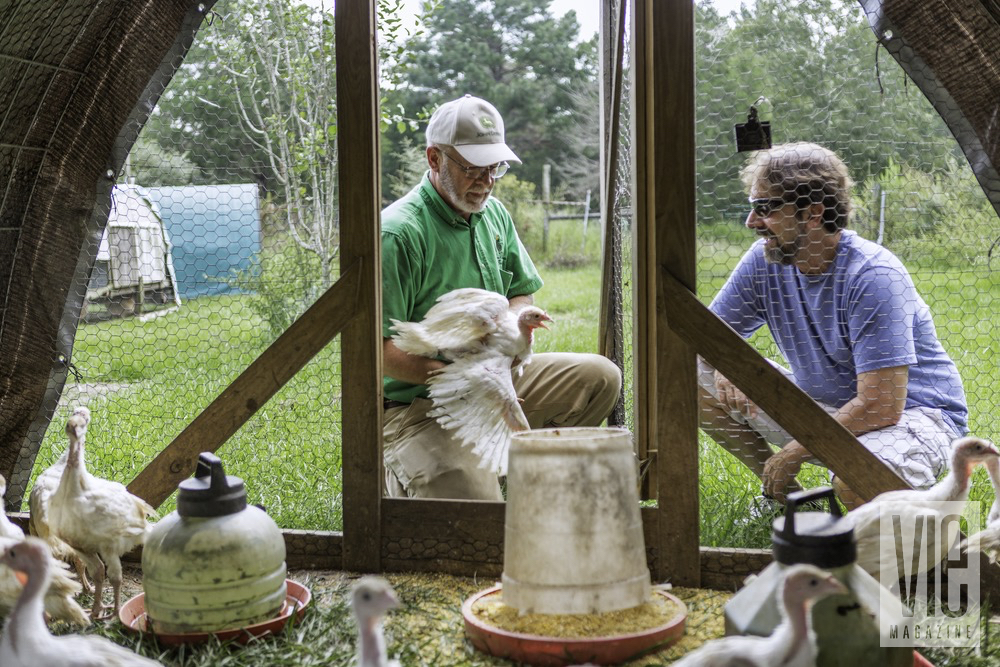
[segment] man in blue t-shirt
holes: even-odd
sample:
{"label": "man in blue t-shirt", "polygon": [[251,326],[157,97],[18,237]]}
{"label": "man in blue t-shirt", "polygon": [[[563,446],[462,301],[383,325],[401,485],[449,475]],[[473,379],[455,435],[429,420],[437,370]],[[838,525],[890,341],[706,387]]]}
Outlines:
{"label": "man in blue t-shirt", "polygon": [[[859,438],[860,442],[914,488],[928,488],[948,467],[951,441],[967,432],[967,409],[962,383],[955,366],[938,339],[929,309],[918,293],[905,267],[890,251],[846,229],[851,215],[850,180],[846,166],[833,151],[811,143],[790,143],[757,153],[742,172],[752,208],[745,225],[762,237],[749,248],[711,305],[711,310],[745,338],[766,324],[790,370],[782,369],[800,387]],[[796,488],[795,477],[804,463],[815,459],[719,372],[700,362],[701,427],[762,478],[765,494],[782,501],[788,491]],[[836,477],[833,485],[849,508],[862,501]],[[782,447],[775,454],[770,445]]]}

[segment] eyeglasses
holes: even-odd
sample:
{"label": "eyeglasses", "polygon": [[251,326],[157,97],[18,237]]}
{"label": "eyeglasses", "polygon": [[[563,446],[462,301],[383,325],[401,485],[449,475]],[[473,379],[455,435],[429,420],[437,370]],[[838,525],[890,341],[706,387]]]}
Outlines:
{"label": "eyeglasses", "polygon": [[481,167],[464,165],[454,158],[449,155],[445,150],[438,151],[458,166],[470,180],[480,180],[488,175],[494,180],[502,177],[509,170],[509,164],[505,161],[492,165]]}
{"label": "eyeglasses", "polygon": [[789,202],[782,198],[749,198],[748,200],[752,207],[753,211],[757,216],[762,218],[766,217],[776,210],[781,208]]}

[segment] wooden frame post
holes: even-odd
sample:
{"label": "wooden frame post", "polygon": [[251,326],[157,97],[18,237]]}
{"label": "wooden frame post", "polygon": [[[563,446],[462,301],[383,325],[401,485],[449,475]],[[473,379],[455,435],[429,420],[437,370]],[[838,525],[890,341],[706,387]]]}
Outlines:
{"label": "wooden frame post", "polygon": [[381,372],[381,309],[379,124],[376,35],[376,4],[374,0],[339,0],[335,5],[335,30],[337,73],[337,110],[341,246],[341,269],[359,263],[362,269],[355,314],[343,331],[341,340],[343,513],[343,567],[348,570],[373,572],[381,570],[382,409]]}
{"label": "wooden frame post", "polygon": [[[694,7],[692,2],[660,2],[644,0],[644,10],[635,30],[644,34],[644,58],[645,104],[635,112],[645,116],[646,140],[640,148],[645,152],[642,174],[646,183],[645,234],[653,253],[651,264],[644,267],[648,290],[656,289],[656,267],[667,265],[682,284],[693,291],[696,273],[695,238],[695,150]],[[647,313],[650,341],[655,359],[655,376],[649,378],[655,416],[653,435],[658,463],[655,468],[659,514],[657,577],[684,586],[700,586],[698,425],[695,352],[666,325],[671,316],[662,289],[655,290],[655,311]]]}

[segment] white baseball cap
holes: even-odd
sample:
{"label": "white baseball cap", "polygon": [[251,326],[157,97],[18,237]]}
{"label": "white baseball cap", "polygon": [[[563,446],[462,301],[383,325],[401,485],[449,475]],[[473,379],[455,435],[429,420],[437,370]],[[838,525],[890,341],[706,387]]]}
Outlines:
{"label": "white baseball cap", "polygon": [[467,94],[460,98],[443,104],[433,113],[427,126],[426,135],[428,145],[449,145],[454,147],[459,154],[473,166],[488,166],[504,161],[520,163],[522,162],[504,142],[504,121],[495,107],[485,100]]}

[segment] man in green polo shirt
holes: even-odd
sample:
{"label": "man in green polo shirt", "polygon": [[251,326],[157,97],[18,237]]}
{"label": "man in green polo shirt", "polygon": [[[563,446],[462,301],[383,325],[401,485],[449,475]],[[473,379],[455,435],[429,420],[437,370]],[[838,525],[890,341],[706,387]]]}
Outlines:
{"label": "man in green polo shirt", "polygon": [[[458,288],[477,287],[505,295],[514,311],[533,303],[533,294],[544,284],[516,232],[512,218],[503,205],[490,194],[495,183],[518,158],[504,142],[504,123],[496,108],[484,100],[468,95],[440,106],[431,117],[426,131],[428,169],[418,186],[382,212],[382,275],[384,398],[384,446],[387,491],[390,496],[503,500],[496,474],[478,467],[478,458],[426,413],[431,408],[426,383],[429,373],[444,366],[444,361],[402,353],[392,342],[391,320],[420,321],[441,295]],[[513,381],[531,428],[555,426],[597,426],[607,418],[617,401],[621,387],[621,373],[615,364],[597,354],[548,353],[536,354]]]}

